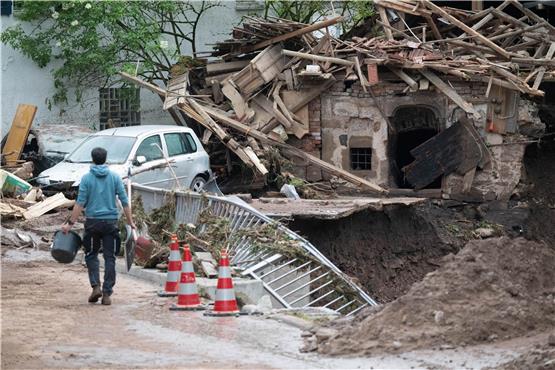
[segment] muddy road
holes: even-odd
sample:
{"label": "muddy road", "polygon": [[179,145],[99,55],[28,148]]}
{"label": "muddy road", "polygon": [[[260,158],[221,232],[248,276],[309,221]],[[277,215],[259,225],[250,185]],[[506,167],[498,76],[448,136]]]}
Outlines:
{"label": "muddy road", "polygon": [[207,317],[197,312],[170,312],[168,308],[172,301],[154,295],[158,287],[119,273],[111,307],[87,303],[89,288],[85,267],[79,264],[63,265],[52,261],[46,252],[4,250],[2,261],[2,348],[1,369],[88,368],[411,368],[478,368],[506,362],[518,355],[518,345],[504,347],[490,346],[439,351],[418,351],[368,358],[339,358],[298,352],[302,345],[301,330],[287,324],[264,317],[217,318]]}

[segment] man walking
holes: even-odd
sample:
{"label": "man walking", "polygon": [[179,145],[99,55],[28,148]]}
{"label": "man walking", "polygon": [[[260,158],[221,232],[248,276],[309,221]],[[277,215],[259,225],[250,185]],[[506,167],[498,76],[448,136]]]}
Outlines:
{"label": "man walking", "polygon": [[[97,147],[92,150],[91,155],[94,164],[90,166],[90,171],[82,177],[79,188],[78,196],[69,220],[62,227],[62,232],[67,233],[78,218],[84,208],[86,217],[83,241],[85,252],[85,257],[90,283],[93,289],[88,301],[95,304],[102,297],[101,303],[106,306],[111,304],[111,296],[116,277],[115,266],[115,256],[118,252],[121,241],[119,237],[118,222],[118,212],[116,202],[116,194],[121,203],[128,223],[133,229],[135,226],[129,205],[129,201],[123,185],[122,179],[105,165],[107,154],[105,149]],[[101,292],[100,285],[98,253],[101,245],[105,262],[104,281]]]}

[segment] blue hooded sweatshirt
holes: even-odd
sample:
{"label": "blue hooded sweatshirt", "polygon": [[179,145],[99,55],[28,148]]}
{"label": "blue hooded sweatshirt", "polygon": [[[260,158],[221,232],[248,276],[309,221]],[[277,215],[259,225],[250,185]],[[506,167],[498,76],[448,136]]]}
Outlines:
{"label": "blue hooded sweatshirt", "polygon": [[115,173],[109,170],[108,166],[104,165],[91,165],[89,172],[83,176],[80,183],[78,195],[76,203],[85,208],[85,214],[87,218],[110,220],[118,220],[118,212],[116,202],[116,194],[121,202],[123,207],[127,207],[129,203],[121,178]]}

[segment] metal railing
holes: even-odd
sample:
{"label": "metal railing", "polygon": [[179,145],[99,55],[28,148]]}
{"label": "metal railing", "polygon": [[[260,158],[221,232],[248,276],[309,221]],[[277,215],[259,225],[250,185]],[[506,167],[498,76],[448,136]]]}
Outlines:
{"label": "metal railing", "polygon": [[222,217],[227,219],[233,234],[244,228],[254,228],[270,224],[274,227],[280,238],[296,241],[298,246],[303,252],[290,257],[262,248],[254,248],[252,238],[248,236],[237,238],[238,242],[230,248],[231,264],[244,276],[249,276],[261,282],[265,290],[284,308],[326,307],[346,316],[351,315],[368,306],[374,306],[378,304],[308,241],[295,233],[279,222],[271,219],[236,197],[230,196],[217,196],[186,191],[171,191],[133,184],[133,194],[140,194],[146,211],[161,207],[168,201],[168,197],[174,197],[176,208],[175,218],[177,223],[184,224],[191,223],[202,229],[202,225],[197,225],[200,212],[207,210],[215,217]]}

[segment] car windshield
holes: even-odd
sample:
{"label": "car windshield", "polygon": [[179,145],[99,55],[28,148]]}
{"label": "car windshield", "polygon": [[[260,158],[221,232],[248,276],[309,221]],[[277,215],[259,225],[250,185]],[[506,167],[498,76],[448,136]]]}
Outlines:
{"label": "car windshield", "polygon": [[99,147],[106,149],[108,153],[106,163],[109,164],[121,164],[126,161],[136,139],[133,137],[94,135],[87,139],[74,151],[66,158],[66,162],[77,163],[92,163],[91,152],[94,148]]}

